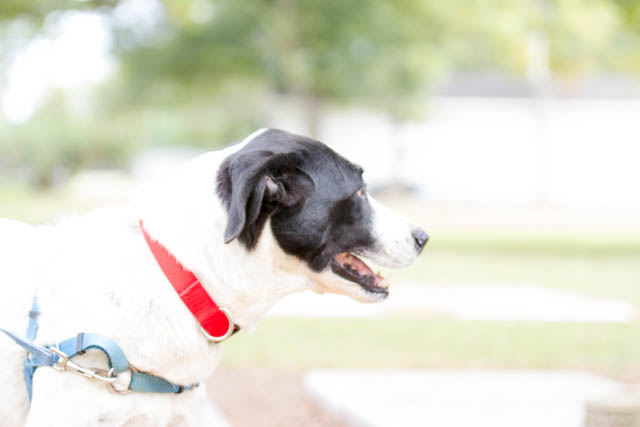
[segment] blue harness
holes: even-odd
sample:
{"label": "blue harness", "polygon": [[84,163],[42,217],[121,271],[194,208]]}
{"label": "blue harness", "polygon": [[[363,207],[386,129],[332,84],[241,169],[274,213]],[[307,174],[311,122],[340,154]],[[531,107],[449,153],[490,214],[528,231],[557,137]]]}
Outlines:
{"label": "blue harness", "polygon": [[[187,386],[176,385],[162,378],[136,370],[130,366],[121,348],[111,339],[102,335],[89,333],[80,333],[76,336],[56,344],[43,347],[34,343],[39,328],[38,319],[40,314],[37,297],[34,297],[32,307],[29,313],[29,321],[26,338],[21,337],[2,328],[0,330],[28,352],[24,365],[23,373],[30,401],[32,397],[32,384],[35,371],[38,367],[47,366],[62,371],[68,371],[77,373],[88,378],[99,380],[106,383],[111,391],[122,394],[126,394],[132,391],[141,392],[166,393],[178,393],[195,388],[198,384]],[[83,354],[89,349],[95,349],[104,353],[107,358],[109,369],[104,370],[83,367],[71,361],[73,357]],[[131,380],[127,389],[123,391],[114,388],[114,384],[117,379],[116,375],[126,371],[131,371]]]}

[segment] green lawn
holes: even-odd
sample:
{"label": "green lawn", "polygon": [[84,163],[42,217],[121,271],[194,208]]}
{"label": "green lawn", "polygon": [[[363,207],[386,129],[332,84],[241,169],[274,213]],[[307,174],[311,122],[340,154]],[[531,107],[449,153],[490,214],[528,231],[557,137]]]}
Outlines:
{"label": "green lawn", "polygon": [[626,300],[640,307],[640,254],[635,253],[635,249],[628,252],[600,253],[561,252],[557,253],[551,250],[547,252],[492,251],[488,250],[440,250],[435,246],[428,249],[416,264],[407,270],[393,273],[393,280],[428,281],[442,283],[463,282],[467,283],[516,284],[535,284],[567,290],[604,298],[612,298]]}
{"label": "green lawn", "polygon": [[58,193],[50,191],[38,191],[21,186],[0,183],[0,217],[11,218],[35,224],[50,221],[66,213],[68,214],[84,209],[76,203],[73,203]]}
{"label": "green lawn", "polygon": [[533,234],[529,232],[513,233],[506,234],[502,232],[493,233],[485,231],[462,234],[447,232],[434,236],[429,243],[433,248],[458,252],[478,252],[504,254],[511,254],[568,256],[579,255],[592,256],[633,255],[640,256],[640,235],[636,234],[617,235],[604,235],[600,233],[586,234],[568,234],[558,233],[554,234],[542,233]]}
{"label": "green lawn", "polygon": [[375,319],[333,319],[269,318],[262,321],[254,333],[239,333],[226,343],[222,364],[229,366],[243,366],[258,365],[276,368],[300,369],[315,368],[471,368],[584,369],[628,380],[640,378],[640,323],[624,324],[569,324],[521,322],[473,322],[439,318],[414,318],[390,317]]}

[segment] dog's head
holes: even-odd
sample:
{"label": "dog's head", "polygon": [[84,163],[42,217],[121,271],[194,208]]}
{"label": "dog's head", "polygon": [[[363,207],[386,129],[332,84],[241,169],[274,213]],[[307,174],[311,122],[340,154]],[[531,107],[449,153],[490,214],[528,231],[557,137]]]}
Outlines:
{"label": "dog's head", "polygon": [[384,208],[368,195],[361,168],[342,157],[321,142],[279,130],[269,129],[258,134],[238,150],[226,157],[218,171],[217,193],[224,203],[228,213],[224,237],[226,244],[235,241],[249,251],[255,250],[267,226],[273,235],[272,241],[285,253],[300,261],[294,266],[299,274],[301,264],[312,281],[316,290],[345,294],[362,301],[378,301],[387,297],[388,291],[384,278],[372,271],[360,257],[366,258],[382,266],[401,267],[409,265],[421,252],[428,239],[427,234],[400,216]]}

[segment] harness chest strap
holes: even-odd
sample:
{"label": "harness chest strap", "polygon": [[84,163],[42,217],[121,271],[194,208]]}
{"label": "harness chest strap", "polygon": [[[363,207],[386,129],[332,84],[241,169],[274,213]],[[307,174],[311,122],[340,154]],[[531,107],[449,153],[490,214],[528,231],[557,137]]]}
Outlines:
{"label": "harness chest strap", "polygon": [[[186,387],[172,383],[162,378],[136,370],[130,366],[121,348],[111,339],[100,334],[83,333],[54,345],[44,346],[39,345],[34,342],[37,334],[39,311],[37,298],[34,297],[32,308],[29,314],[30,318],[27,333],[27,337],[23,338],[11,332],[0,328],[9,337],[29,353],[24,363],[23,374],[27,388],[29,398],[31,401],[33,377],[36,369],[43,366],[53,367],[59,370],[75,372],[86,377],[100,380],[108,384],[111,391],[119,393],[127,393],[131,391],[161,393],[178,393],[195,388],[198,384],[191,385]],[[70,359],[91,349],[100,350],[107,358],[109,369],[105,370],[86,368],[74,363]],[[131,380],[128,387],[125,391],[120,391],[114,387],[117,375],[127,371],[131,371]]]}
{"label": "harness chest strap", "polygon": [[[0,327],[0,330],[29,353],[24,363],[24,377],[30,400],[32,395],[32,382],[36,367],[47,366],[66,371],[70,370],[86,377],[100,380],[107,383],[112,391],[123,393],[114,387],[117,375],[127,371],[131,371],[131,381],[126,392],[133,391],[163,393],[180,393],[198,386],[198,384],[187,386],[176,385],[162,378],[133,369],[129,364],[122,350],[112,339],[99,334],[81,333],[74,337],[53,345],[43,347],[34,342],[37,335],[39,311],[37,297],[34,297],[27,333],[25,339]],[[145,240],[159,266],[181,299],[201,325],[202,332],[210,341],[221,342],[241,329],[232,322],[229,312],[216,304],[193,273],[187,270],[157,241],[152,239],[140,220],[139,225]],[[80,355],[91,349],[99,350],[107,357],[109,370],[105,371],[83,367],[71,361],[74,356]]]}

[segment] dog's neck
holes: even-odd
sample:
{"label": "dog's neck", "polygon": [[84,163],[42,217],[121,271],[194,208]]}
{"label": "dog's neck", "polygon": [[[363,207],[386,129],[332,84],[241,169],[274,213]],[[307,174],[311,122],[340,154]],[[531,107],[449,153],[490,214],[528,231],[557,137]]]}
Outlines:
{"label": "dog's neck", "polygon": [[[144,222],[151,236],[165,246],[183,265],[197,276],[218,305],[230,311],[233,321],[244,329],[251,329],[273,304],[288,294],[308,289],[313,285],[303,272],[300,261],[284,253],[276,243],[268,222],[257,246],[249,251],[237,241],[225,244],[224,240],[227,212],[215,191],[217,168],[211,165],[219,165],[231,151],[227,150],[208,153],[184,165],[164,178],[148,185],[134,195],[133,199],[136,212]],[[240,148],[236,145],[232,150]],[[299,274],[291,273],[298,270]]]}

